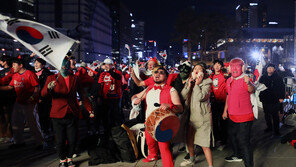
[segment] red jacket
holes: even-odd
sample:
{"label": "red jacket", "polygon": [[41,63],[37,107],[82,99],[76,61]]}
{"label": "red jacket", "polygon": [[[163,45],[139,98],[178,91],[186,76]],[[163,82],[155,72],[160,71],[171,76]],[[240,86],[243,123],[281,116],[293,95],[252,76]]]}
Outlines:
{"label": "red jacket", "polygon": [[94,82],[94,79],[88,75],[88,73],[86,69],[82,67],[81,66],[75,74],[75,75],[79,77],[80,82],[82,85],[82,87],[91,87]]}
{"label": "red jacket", "polygon": [[56,81],[56,77],[61,74],[55,74],[57,75],[52,75],[47,78],[45,85],[42,90],[41,92],[41,96],[44,97],[50,94],[52,98],[52,106],[50,114],[50,117],[55,118],[62,118],[68,113],[66,112],[70,112],[74,115],[80,118],[82,118],[82,114],[81,114],[77,99],[77,91],[80,95],[80,96],[84,98],[84,104],[86,108],[88,111],[92,111],[91,104],[80,86],[80,81],[79,81],[77,76],[75,75],[69,75],[69,86],[70,90],[68,91],[64,77],[60,76],[59,76],[55,87],[52,91],[53,92],[49,92],[47,88],[49,83],[52,81]]}

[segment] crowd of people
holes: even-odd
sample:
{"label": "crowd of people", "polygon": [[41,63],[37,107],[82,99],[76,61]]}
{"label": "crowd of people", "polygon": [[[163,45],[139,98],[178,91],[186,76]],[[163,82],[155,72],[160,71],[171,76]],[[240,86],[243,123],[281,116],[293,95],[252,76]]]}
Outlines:
{"label": "crowd of people", "polygon": [[[172,153],[170,147],[176,143],[185,146],[179,149],[188,152],[179,166],[193,165],[195,161],[195,145],[201,147],[208,163],[209,167],[213,166],[212,146],[222,151],[226,146],[231,146],[234,153],[224,160],[228,162],[236,162],[243,161],[246,167],[254,167],[253,152],[250,141],[253,122],[255,118],[250,96],[256,89],[254,76],[245,74],[245,62],[239,58],[235,58],[230,61],[228,68],[224,67],[224,63],[217,59],[210,65],[200,62],[194,64],[185,60],[181,62],[177,68],[168,68],[160,63],[156,58],[151,58],[146,62],[137,62],[133,67],[123,64],[118,65],[108,58],[101,62],[97,62],[90,65],[83,63],[77,69],[75,58],[69,55],[64,59],[61,70],[57,73],[52,72],[46,67],[46,63],[42,58],[27,59],[34,56],[14,58],[2,55],[0,59],[0,63],[3,68],[0,72],[0,142],[11,142],[10,149],[16,149],[25,146],[23,134],[25,125],[29,127],[32,134],[38,143],[39,150],[48,147],[46,140],[50,134],[54,132],[57,152],[60,160],[59,167],[74,167],[75,165],[72,160],[79,136],[77,132],[80,119],[93,120],[95,127],[89,128],[90,133],[102,133],[108,140],[112,127],[119,126],[123,123],[130,127],[145,121],[155,109],[169,110],[180,118],[180,128],[178,133],[172,141],[166,142],[158,142],[146,130],[145,134],[149,152],[148,156],[142,162],[150,162],[158,159],[158,148],[160,152],[163,166],[167,167],[174,166]],[[285,87],[282,79],[277,73],[275,64],[267,65],[259,82],[265,85],[266,89],[259,94],[260,100],[263,104],[267,128],[265,130],[266,134],[272,131],[275,136],[280,136],[279,125],[279,112],[281,108],[281,104],[285,98]],[[125,118],[123,109],[131,109],[138,112],[130,119]],[[34,62],[34,67],[29,65],[30,60]]]}

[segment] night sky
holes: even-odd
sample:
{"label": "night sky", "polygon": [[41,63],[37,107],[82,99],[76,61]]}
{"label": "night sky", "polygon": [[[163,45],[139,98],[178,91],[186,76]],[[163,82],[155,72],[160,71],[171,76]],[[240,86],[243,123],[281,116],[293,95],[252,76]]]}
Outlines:
{"label": "night sky", "polygon": [[[173,26],[179,12],[187,6],[197,1],[197,11],[201,13],[207,12],[208,13],[220,13],[235,16],[235,8],[238,4],[239,0],[122,0],[123,2],[134,15],[137,20],[145,21],[145,40],[156,40],[163,47],[167,46],[174,32]],[[293,0],[265,0],[268,7],[268,20],[273,21],[279,22],[281,27],[293,27],[294,11]]]}

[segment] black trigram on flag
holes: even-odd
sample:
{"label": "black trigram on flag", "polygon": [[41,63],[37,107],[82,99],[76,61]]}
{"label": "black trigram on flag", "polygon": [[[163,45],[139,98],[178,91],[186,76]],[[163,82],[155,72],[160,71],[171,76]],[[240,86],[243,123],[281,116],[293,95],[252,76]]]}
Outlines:
{"label": "black trigram on flag", "polygon": [[39,52],[45,57],[53,52],[53,50],[48,46],[50,45],[46,45],[46,46],[40,49]]}
{"label": "black trigram on flag", "polygon": [[10,26],[21,21],[18,21],[18,19],[14,18],[12,19],[8,19],[4,20],[8,22],[6,23]]}
{"label": "black trigram on flag", "polygon": [[59,36],[57,32],[53,31],[48,31],[48,33],[51,39],[55,39],[59,38]]}

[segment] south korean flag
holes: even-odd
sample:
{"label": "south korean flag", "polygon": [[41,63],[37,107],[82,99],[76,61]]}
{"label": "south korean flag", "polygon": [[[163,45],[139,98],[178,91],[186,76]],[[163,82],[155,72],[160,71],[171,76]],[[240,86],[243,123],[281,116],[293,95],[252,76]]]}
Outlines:
{"label": "south korean flag", "polygon": [[75,40],[68,37],[55,30],[52,28],[42,24],[28,20],[22,19],[11,18],[6,16],[0,15],[0,29],[17,40],[21,43],[27,48],[33,52],[59,70],[61,69],[62,64],[63,60],[70,49],[75,42]]}

